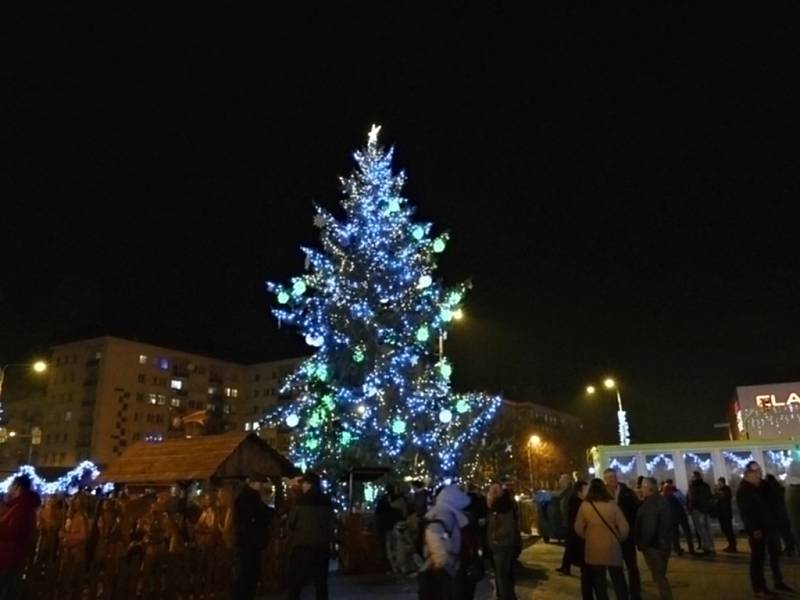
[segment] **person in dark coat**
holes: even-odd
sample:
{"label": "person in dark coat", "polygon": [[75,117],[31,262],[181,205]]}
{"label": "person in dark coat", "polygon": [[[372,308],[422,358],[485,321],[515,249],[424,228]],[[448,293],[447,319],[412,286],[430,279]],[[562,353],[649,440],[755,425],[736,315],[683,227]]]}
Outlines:
{"label": "person in dark coat", "polygon": [[301,480],[302,494],[288,516],[289,547],[290,551],[289,568],[289,600],[299,600],[303,588],[310,579],[315,584],[316,600],[328,600],[328,565],[334,529],[334,514],[332,502],[321,490],[319,476],[309,471]]}
{"label": "person in dark coat", "polygon": [[710,526],[710,516],[713,505],[713,495],[710,485],[704,481],[701,471],[694,471],[692,480],[689,485],[687,510],[691,516],[703,550],[704,554],[709,555],[714,555],[715,551]]}
{"label": "person in dark coat", "polygon": [[661,493],[668,500],[671,510],[671,516],[673,543],[673,549],[678,556],[684,555],[684,552],[680,545],[680,532],[683,531],[686,538],[687,544],[690,554],[695,554],[694,544],[686,510],[678,495],[677,490],[672,480],[666,480]]}
{"label": "person in dark coat", "polygon": [[764,573],[764,563],[768,551],[775,590],[792,591],[784,582],[780,567],[780,542],[777,536],[777,529],[770,505],[769,491],[762,479],[762,469],[756,461],[750,461],[746,466],[742,481],[737,491],[736,498],[751,550],[750,561],[750,578],[754,593],[761,596],[772,593],[767,589]]}
{"label": "person in dark coat", "polygon": [[430,495],[428,490],[424,485],[422,481],[416,480],[411,482],[412,494],[412,499],[411,503],[413,507],[413,511],[421,520],[429,509],[428,504]]}
{"label": "person in dark coat", "polygon": [[585,540],[575,532],[575,524],[578,512],[588,490],[588,482],[580,480],[575,483],[568,507],[568,515],[569,531],[567,535],[565,551],[568,555],[569,564],[580,567],[581,573],[581,592],[583,600],[593,600],[592,572],[587,567],[585,563]]}
{"label": "person in dark coat", "polygon": [[513,502],[513,498],[508,490],[504,490],[499,484],[494,484],[490,487],[487,497],[488,510],[487,521],[487,540],[492,553],[495,571],[496,591],[498,600],[516,600],[514,573],[514,565],[518,548],[521,547],[521,536],[517,514]]}
{"label": "person in dark coat", "polygon": [[20,475],[14,479],[9,489],[4,511],[0,517],[0,598],[14,600],[21,596],[23,572],[34,541],[36,521],[36,512],[40,504],[40,497],[33,491],[31,478],[26,475]]}
{"label": "person in dark coat", "polygon": [[728,540],[728,546],[722,551],[729,553],[737,553],[736,538],[733,525],[732,493],[731,488],[727,485],[725,477],[720,477],[717,482],[715,493],[715,500],[717,515],[721,530]]}
{"label": "person in dark coat", "polygon": [[765,480],[769,496],[771,509],[775,518],[779,538],[783,541],[784,549],[785,556],[793,556],[796,548],[796,543],[792,531],[786,500],[786,490],[780,483],[774,475],[768,474]]}
{"label": "person in dark coat", "polygon": [[671,511],[668,500],[658,494],[658,484],[656,479],[651,477],[645,477],[640,488],[643,500],[637,512],[634,530],[634,536],[637,547],[642,553],[659,591],[660,600],[672,600],[671,588],[666,576],[672,538]]}
{"label": "person in dark coat", "polygon": [[[603,474],[603,479],[606,486],[625,517],[630,527],[636,523],[636,513],[640,504],[635,492],[623,483],[619,482],[616,470],[608,467]],[[628,582],[631,600],[641,600],[641,584],[635,540],[633,536],[629,536],[622,543],[623,556],[628,576]]]}
{"label": "person in dark coat", "polygon": [[689,524],[688,515],[684,504],[681,499],[683,496],[679,494],[672,480],[667,480],[662,491],[662,496],[668,500],[671,510],[673,534],[673,549],[678,556],[682,556],[684,552],[680,544],[680,537],[681,531],[683,531],[690,554],[696,554],[691,528]]}
{"label": "person in dark coat", "polygon": [[[569,548],[569,539],[578,537],[574,530],[574,522],[572,518],[571,510],[573,505],[579,482],[575,482],[569,491],[564,493],[562,497],[563,506],[562,507],[562,513],[566,519],[567,525],[566,542],[561,564],[556,570],[561,574],[569,576],[571,573],[571,567],[572,563],[571,558],[572,554]],[[575,513],[577,515],[577,508]]]}
{"label": "person in dark coat", "polygon": [[262,553],[268,544],[270,527],[272,522],[273,510],[263,503],[260,494],[249,485],[244,485],[234,503],[234,521],[238,568],[234,584],[233,600],[252,600],[255,596],[260,575]]}

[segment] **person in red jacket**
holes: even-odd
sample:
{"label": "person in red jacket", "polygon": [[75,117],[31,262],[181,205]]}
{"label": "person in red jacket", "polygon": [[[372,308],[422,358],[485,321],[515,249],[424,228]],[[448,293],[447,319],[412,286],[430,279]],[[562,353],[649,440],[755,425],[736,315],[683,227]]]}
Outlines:
{"label": "person in red jacket", "polygon": [[21,593],[22,574],[27,562],[34,538],[36,519],[36,511],[40,504],[40,498],[31,488],[31,479],[26,475],[20,475],[14,479],[9,489],[5,505],[6,509],[0,517],[0,600],[13,600],[19,598]]}

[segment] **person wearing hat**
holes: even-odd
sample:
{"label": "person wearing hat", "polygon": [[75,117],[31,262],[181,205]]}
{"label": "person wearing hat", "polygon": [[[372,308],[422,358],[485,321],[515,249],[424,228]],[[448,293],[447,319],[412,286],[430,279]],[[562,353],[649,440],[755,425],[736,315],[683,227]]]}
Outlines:
{"label": "person wearing hat", "polygon": [[289,600],[299,600],[302,590],[310,580],[314,583],[317,600],[328,600],[328,564],[334,529],[334,514],[332,502],[321,490],[319,475],[308,471],[300,480],[302,494],[290,512],[287,523],[289,536]]}

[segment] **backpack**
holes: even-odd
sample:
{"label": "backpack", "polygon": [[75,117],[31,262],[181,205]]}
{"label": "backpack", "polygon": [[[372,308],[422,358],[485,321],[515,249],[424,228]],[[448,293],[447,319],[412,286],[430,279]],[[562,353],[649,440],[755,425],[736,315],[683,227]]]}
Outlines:
{"label": "backpack", "polygon": [[451,535],[451,531],[447,529],[445,523],[440,519],[430,519],[423,517],[418,519],[417,526],[415,550],[420,557],[424,557],[425,537],[425,533],[428,527],[436,523],[440,524],[445,531],[441,534],[445,540]]}

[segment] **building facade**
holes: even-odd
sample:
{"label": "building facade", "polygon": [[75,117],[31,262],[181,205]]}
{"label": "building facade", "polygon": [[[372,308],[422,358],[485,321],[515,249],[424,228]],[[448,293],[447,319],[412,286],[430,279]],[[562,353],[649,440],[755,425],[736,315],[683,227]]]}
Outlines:
{"label": "building facade", "polygon": [[531,402],[504,400],[498,410],[497,415],[484,436],[477,454],[479,458],[475,466],[474,475],[479,480],[496,480],[501,477],[513,480],[518,490],[542,489],[555,489],[559,475],[582,469],[585,462],[585,442],[582,422],[575,416]]}
{"label": "building facade", "polygon": [[[39,415],[26,413],[29,425],[41,427],[43,437],[33,464],[45,466],[71,466],[86,458],[102,465],[121,455],[128,446],[141,440],[157,442],[170,437],[187,437],[236,430],[259,430],[259,417],[280,400],[280,382],[303,359],[292,359],[253,365],[244,365],[136,341],[108,336],[53,346],[48,369],[48,380]],[[278,446],[285,445],[277,433],[264,431],[263,435]],[[9,402],[9,411],[14,415],[18,410]]]}
{"label": "building facade", "polygon": [[729,414],[731,437],[737,440],[777,440],[800,441],[800,382],[792,382],[749,386],[740,386],[736,388]]}

